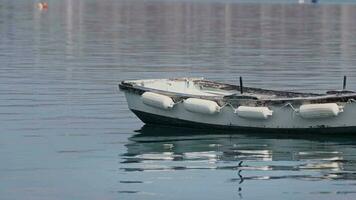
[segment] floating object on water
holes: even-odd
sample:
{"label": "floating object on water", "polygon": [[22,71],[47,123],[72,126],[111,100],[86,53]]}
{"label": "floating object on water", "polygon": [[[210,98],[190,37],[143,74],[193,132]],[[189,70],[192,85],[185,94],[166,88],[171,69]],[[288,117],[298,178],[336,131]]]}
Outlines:
{"label": "floating object on water", "polygon": [[206,114],[211,115],[220,112],[220,107],[216,102],[209,100],[200,99],[194,98],[189,98],[185,100],[184,99],[183,105],[184,103],[184,108],[189,111],[195,113]]}
{"label": "floating object on water", "polygon": [[311,104],[303,105],[299,108],[299,112],[300,116],[307,119],[322,118],[334,117],[338,116],[339,113],[343,112],[343,107],[341,106],[339,106],[335,103],[326,103],[322,104]]}
{"label": "floating object on water", "polygon": [[321,132],[340,133],[349,132],[356,133],[356,92],[352,91],[333,91],[325,93],[306,93],[269,90],[258,88],[246,87],[242,84],[238,85],[234,85],[205,80],[202,78],[175,78],[173,79],[159,79],[124,81],[119,84],[120,89],[124,91],[130,109],[144,122],[150,124],[161,124],[179,126],[192,126],[202,128],[212,127],[216,128],[244,130],[251,130],[261,132]]}
{"label": "floating object on water", "polygon": [[303,0],[298,0],[299,5],[300,4],[304,4],[306,2]]}
{"label": "floating object on water", "polygon": [[272,111],[267,107],[258,107],[244,106],[240,106],[234,111],[238,114],[237,115],[243,118],[256,119],[266,119],[270,116],[272,116],[273,111]]}
{"label": "floating object on water", "polygon": [[163,95],[151,92],[146,92],[142,94],[141,98],[143,103],[149,106],[151,106],[153,107],[167,110],[173,108],[174,104],[173,100],[170,97]]}
{"label": "floating object on water", "polygon": [[39,10],[48,9],[48,3],[46,2],[39,2],[38,4],[37,2],[37,7]]}

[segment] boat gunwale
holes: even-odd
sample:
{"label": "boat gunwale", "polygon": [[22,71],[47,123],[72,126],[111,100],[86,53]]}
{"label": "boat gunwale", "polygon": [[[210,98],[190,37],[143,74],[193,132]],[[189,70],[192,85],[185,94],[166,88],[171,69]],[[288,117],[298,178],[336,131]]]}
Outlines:
{"label": "boat gunwale", "polygon": [[[253,103],[257,105],[280,104],[285,104],[289,103],[298,104],[302,104],[306,102],[313,103],[328,103],[345,102],[355,101],[356,97],[356,92],[337,92],[334,94],[330,94],[306,93],[285,91],[271,90],[259,88],[248,87],[244,87],[244,91],[247,93],[266,94],[272,96],[277,96],[277,98],[254,99],[250,98],[245,99],[242,97],[249,97],[243,95],[239,96],[233,95],[219,95],[215,96],[199,95],[181,93],[177,92],[173,92],[162,90],[150,88],[136,84],[135,82],[142,81],[153,81],[166,80],[177,81],[188,80],[185,78],[177,78],[173,79],[154,79],[132,80],[125,80],[120,82],[119,85],[120,90],[133,92],[141,95],[145,92],[153,92],[169,96],[176,102],[188,98],[197,98],[211,100],[216,101],[220,104],[226,103],[238,104],[242,101]],[[207,80],[200,78],[195,79],[191,78],[189,79],[199,84],[205,84],[205,88],[208,84],[211,87],[224,90],[231,91],[233,90],[238,91],[240,90],[240,86]]]}

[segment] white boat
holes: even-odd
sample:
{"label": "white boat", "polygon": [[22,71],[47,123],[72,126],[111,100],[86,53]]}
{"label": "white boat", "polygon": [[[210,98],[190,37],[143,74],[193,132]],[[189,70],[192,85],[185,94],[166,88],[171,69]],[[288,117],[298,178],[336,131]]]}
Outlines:
{"label": "white boat", "polygon": [[[339,91],[329,91],[324,94],[292,92],[269,90],[248,87],[244,87],[240,77],[240,85],[233,85],[206,80],[202,78],[176,78],[174,79],[158,79],[123,81],[119,84],[119,88],[124,91],[128,104],[129,109],[137,115],[144,123],[204,128],[214,128],[233,129],[245,131],[272,132],[298,132],[345,133],[356,132],[356,93],[352,91],[341,90]],[[344,78],[344,85],[345,87],[346,78]]]}

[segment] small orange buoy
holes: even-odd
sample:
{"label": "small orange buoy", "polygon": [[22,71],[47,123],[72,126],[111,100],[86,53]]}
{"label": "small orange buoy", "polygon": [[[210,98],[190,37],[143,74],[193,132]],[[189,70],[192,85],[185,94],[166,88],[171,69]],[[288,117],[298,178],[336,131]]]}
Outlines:
{"label": "small orange buoy", "polygon": [[43,4],[43,8],[46,9],[48,9],[48,3],[44,2],[45,3],[41,3]]}

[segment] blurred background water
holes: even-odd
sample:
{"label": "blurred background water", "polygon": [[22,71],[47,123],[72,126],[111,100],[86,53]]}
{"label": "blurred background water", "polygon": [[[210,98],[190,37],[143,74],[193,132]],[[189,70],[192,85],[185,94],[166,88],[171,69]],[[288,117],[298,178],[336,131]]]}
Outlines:
{"label": "blurred background water", "polygon": [[348,89],[356,89],[356,4],[352,1],[320,0],[318,4],[300,4],[292,0],[222,0],[64,0],[60,1],[50,0],[48,11],[35,8],[36,1],[0,0],[0,199],[12,200],[19,199],[178,199],[351,199],[356,197],[356,137],[332,135],[324,136],[255,134],[145,126],[128,110],[123,93],[117,90],[119,80],[132,79],[191,76],[203,76],[213,80],[236,84],[238,76],[244,76],[245,85],[275,89],[322,92],[329,89],[341,89],[343,75],[348,75]]}

